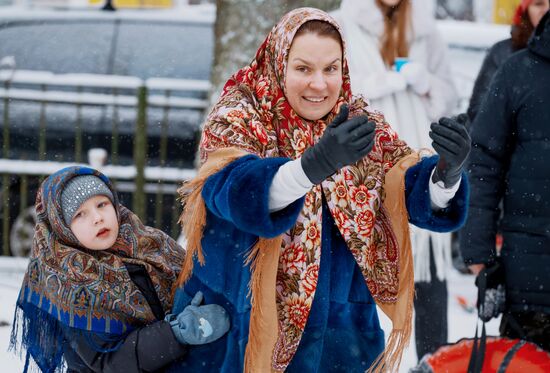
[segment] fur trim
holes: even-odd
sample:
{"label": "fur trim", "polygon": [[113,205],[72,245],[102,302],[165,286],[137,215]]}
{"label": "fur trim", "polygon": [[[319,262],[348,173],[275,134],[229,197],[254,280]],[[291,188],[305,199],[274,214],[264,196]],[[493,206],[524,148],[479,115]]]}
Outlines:
{"label": "fur trim", "polygon": [[432,171],[439,159],[438,154],[433,156],[422,158],[420,162],[409,169],[405,176],[405,181],[407,200],[407,208],[410,218],[410,222],[418,227],[430,230],[436,232],[448,232],[456,230],[464,225],[467,215],[469,195],[469,186],[467,176],[463,171],[460,187],[447,208],[434,212],[431,207],[431,202],[428,183],[430,182],[430,176]]}
{"label": "fur trim", "polygon": [[200,169],[197,176],[192,180],[182,185],[177,192],[183,206],[183,210],[178,221],[182,228],[182,231],[186,240],[186,255],[181,272],[173,287],[172,296],[173,296],[177,288],[183,286],[190,277],[192,273],[194,260],[196,256],[202,266],[205,262],[201,242],[203,235],[203,231],[206,221],[206,209],[204,201],[201,194],[204,184],[209,177],[222,169],[227,165],[237,159],[248,154],[248,153],[240,149],[234,148],[224,148],[210,154],[207,160]]}

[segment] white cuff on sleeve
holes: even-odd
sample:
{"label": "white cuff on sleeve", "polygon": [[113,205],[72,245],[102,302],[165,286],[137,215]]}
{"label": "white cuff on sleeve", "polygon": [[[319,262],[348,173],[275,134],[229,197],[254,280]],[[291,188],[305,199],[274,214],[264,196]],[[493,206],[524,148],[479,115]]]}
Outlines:
{"label": "white cuff on sleeve", "polygon": [[460,185],[461,179],[454,185],[450,188],[445,188],[443,181],[439,181],[435,184],[432,180],[435,166],[430,175],[429,187],[429,191],[431,203],[432,210],[437,210],[442,209],[448,207],[450,201],[455,195]]}
{"label": "white cuff on sleeve", "polygon": [[308,178],[303,169],[301,163],[301,158],[290,161],[281,166],[274,177],[269,192],[269,212],[275,212],[281,210],[296,200],[302,197],[311,189],[313,185]]}

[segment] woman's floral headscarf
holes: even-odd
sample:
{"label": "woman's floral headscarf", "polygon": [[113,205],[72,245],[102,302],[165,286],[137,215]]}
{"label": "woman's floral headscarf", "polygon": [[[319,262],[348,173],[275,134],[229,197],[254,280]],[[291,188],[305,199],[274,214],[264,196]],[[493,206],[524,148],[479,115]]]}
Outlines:
{"label": "woman's floral headscarf", "polygon": [[294,227],[283,235],[276,284],[279,333],[273,355],[272,368],[283,371],[295,354],[310,311],[317,284],[321,250],[322,194],[324,194],[331,213],[341,234],[359,266],[369,289],[376,302],[396,303],[398,292],[398,250],[391,226],[382,207],[384,175],[394,164],[411,151],[385,122],[381,114],[367,109],[367,105],[362,98],[352,96],[344,44],[343,83],[337,103],[327,116],[311,122],[298,116],[285,97],[285,75],[289,51],[295,34],[304,23],[315,20],[327,22],[342,34],[339,25],[325,12],[311,8],[301,8],[287,13],[272,30],[257,52],[251,64],[234,74],[225,85],[221,97],[207,118],[200,145],[201,161],[206,162],[210,154],[224,148],[237,148],[262,157],[287,157],[296,159],[309,147],[315,144],[338,111],[341,103],[350,105],[350,117],[367,114],[376,122],[375,144],[368,157],[337,172],[307,193],[303,209]]}
{"label": "woman's floral headscarf", "polygon": [[[107,177],[95,170],[85,167],[68,167],[49,176],[42,184],[37,196],[35,206],[37,217],[30,260],[17,303],[19,324],[14,324],[12,344],[18,332],[22,334],[22,342],[43,371],[53,371],[60,363],[63,334],[64,329],[84,333],[88,332],[112,337],[124,334],[135,328],[152,322],[156,319],[145,297],[131,279],[124,263],[143,265],[151,280],[165,313],[171,309],[171,288],[179,273],[184,259],[184,251],[174,240],[160,230],[143,225],[138,217],[119,203],[116,192]],[[82,248],[70,228],[64,221],[61,206],[61,195],[69,180],[82,175],[94,175],[103,180],[112,192],[119,223],[119,235],[110,250],[94,251]]]}

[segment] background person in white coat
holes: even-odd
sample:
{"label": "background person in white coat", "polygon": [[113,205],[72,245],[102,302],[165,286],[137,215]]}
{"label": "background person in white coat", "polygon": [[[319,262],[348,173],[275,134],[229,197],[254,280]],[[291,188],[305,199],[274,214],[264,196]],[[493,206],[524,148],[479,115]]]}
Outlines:
{"label": "background person in white coat", "polygon": [[[340,9],[333,14],[344,30],[348,45],[348,59],[354,91],[363,94],[373,108],[384,113],[388,122],[392,124],[397,133],[413,148],[431,148],[430,123],[450,114],[457,103],[457,92],[452,81],[446,47],[436,28],[433,16],[433,0],[343,0]],[[419,358],[447,342],[447,291],[445,277],[445,269],[450,260],[450,234],[442,234],[411,227],[414,257],[416,290],[415,307],[415,329],[417,354]],[[407,62],[396,72],[395,59],[405,57]]]}

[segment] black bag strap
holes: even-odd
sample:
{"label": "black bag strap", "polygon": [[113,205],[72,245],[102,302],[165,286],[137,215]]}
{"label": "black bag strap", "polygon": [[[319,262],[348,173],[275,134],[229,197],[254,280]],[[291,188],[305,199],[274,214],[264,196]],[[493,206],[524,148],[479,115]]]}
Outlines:
{"label": "black bag strap", "polygon": [[[483,365],[486,349],[486,332],[485,321],[482,320],[482,327],[481,336],[478,338],[478,331],[479,325],[476,320],[476,329],[470,359],[468,366],[468,373],[481,373]],[[478,313],[480,308],[484,306],[485,302],[485,295],[487,287],[487,273],[485,268],[479,274],[476,280],[478,288]]]}

